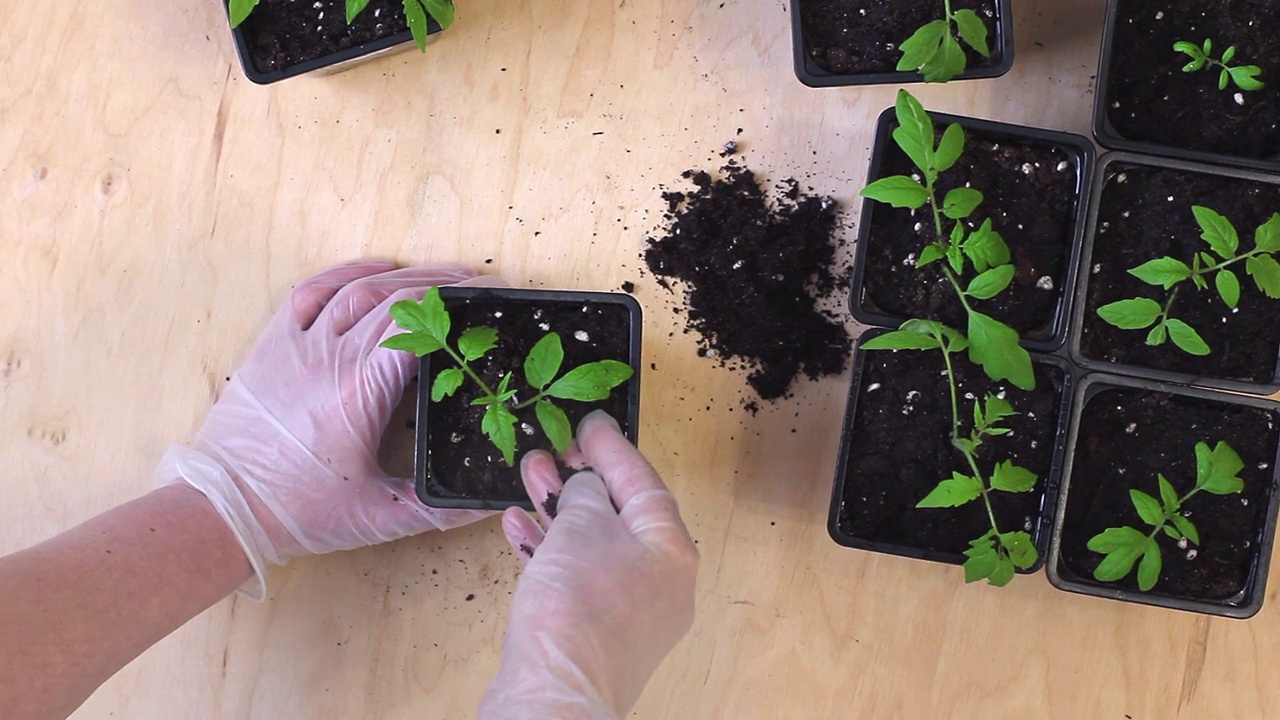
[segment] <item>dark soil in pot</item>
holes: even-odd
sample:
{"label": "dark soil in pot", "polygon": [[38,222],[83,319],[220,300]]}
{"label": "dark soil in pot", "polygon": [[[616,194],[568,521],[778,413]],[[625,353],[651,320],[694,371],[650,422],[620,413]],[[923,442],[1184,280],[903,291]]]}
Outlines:
{"label": "dark soil in pot", "polygon": [[[938,0],[802,0],[799,4],[805,50],[816,65],[829,73],[844,75],[894,72],[902,54],[898,47],[919,28],[932,21],[943,18],[943,3]],[[972,9],[987,23],[991,57],[984,58],[965,45],[967,68],[987,67],[999,64],[1003,57],[995,30],[996,4],[991,0],[952,0],[952,10]]]}
{"label": "dark soil in pot", "polygon": [[[530,348],[548,332],[558,332],[564,347],[564,361],[560,373],[590,362],[607,359],[630,362],[630,314],[626,306],[613,304],[553,303],[486,298],[482,301],[457,300],[442,293],[452,318],[451,341],[469,327],[487,325],[499,331],[499,345],[471,366],[491,388],[497,385],[506,371],[514,372],[513,387],[522,389],[516,400],[529,396],[523,380],[523,362]],[[484,407],[470,405],[479,394],[468,379],[454,396],[428,405],[428,420],[426,424],[427,491],[436,497],[510,502],[527,500],[518,469],[506,465],[501,453],[480,430]],[[600,408],[616,418],[625,434],[631,432],[628,416],[628,385],[637,381],[636,376],[615,390],[607,400],[591,404],[565,400],[554,401],[565,411],[573,427],[589,412]],[[515,412],[521,421],[516,427],[516,460],[531,449],[553,449],[538,425],[533,406]],[[430,356],[430,375],[427,388],[441,370],[456,366],[448,357],[438,353]]]}
{"label": "dark soil in pot", "polygon": [[[1043,342],[1052,339],[1055,320],[1067,291],[1068,273],[1076,225],[1080,165],[1066,151],[1044,142],[995,136],[966,128],[966,149],[956,165],[939,176],[937,196],[941,198],[954,187],[973,187],[984,193],[984,201],[965,222],[968,229],[977,229],[989,217],[1009,247],[1016,274],[1010,287],[993,299],[971,301],[975,308],[1015,328],[1024,339]],[[967,315],[942,271],[943,261],[917,269],[914,262],[923,248],[937,239],[930,209],[913,210],[875,203],[868,220],[860,302],[866,309],[891,316],[938,319],[954,327],[965,328]],[[867,183],[886,176],[918,174],[907,155],[890,140],[879,171]],[[949,123],[935,121],[939,137]]]}
{"label": "dark soil in pot", "polygon": [[[914,506],[955,470],[968,472],[964,456],[950,444],[951,409],[942,356],[939,352],[865,351],[853,421],[845,430],[851,434],[840,509],[836,522],[838,531],[851,539],[908,547],[952,557],[934,557],[958,563],[968,543],[991,528],[983,503],[978,500],[957,508],[919,509]],[[1045,542],[1041,535],[1046,486],[1053,469],[1065,380],[1060,367],[1036,363],[1036,390],[1028,392],[992,380],[961,356],[953,356],[963,432],[967,432],[971,422],[973,400],[1002,392],[1019,414],[1002,422],[1012,433],[989,439],[979,451],[981,469],[987,474],[997,461],[1009,460],[1038,475],[1037,489],[1026,493],[992,492],[993,503],[1001,531],[1027,530],[1043,554]]]}
{"label": "dark soil in pot", "polygon": [[[1160,533],[1155,537],[1162,550],[1163,570],[1152,594],[1230,601],[1246,589],[1258,552],[1272,489],[1276,448],[1280,435],[1275,425],[1277,412],[1136,388],[1108,388],[1090,398],[1082,411],[1062,526],[1058,572],[1076,576],[1076,580],[1094,583],[1092,573],[1104,556],[1087,549],[1087,540],[1109,527],[1132,526],[1145,532],[1151,530],[1137,515],[1128,495],[1133,487],[1159,498],[1157,473],[1163,474],[1181,495],[1194,485],[1196,474],[1195,443],[1225,441],[1237,451],[1246,466],[1239,474],[1245,484],[1240,495],[1212,495],[1202,491],[1188,500],[1183,508],[1200,533],[1201,545],[1180,549],[1174,540]],[[1136,572],[1118,582],[1097,585],[1137,590]]]}
{"label": "dark soil in pot", "polygon": [[1280,336],[1280,300],[1271,300],[1240,270],[1241,299],[1235,312],[1225,305],[1209,281],[1209,290],[1196,291],[1187,283],[1179,289],[1170,316],[1182,319],[1197,330],[1212,351],[1206,356],[1192,356],[1168,342],[1158,346],[1146,345],[1146,330],[1121,330],[1099,319],[1096,309],[1111,302],[1134,297],[1147,297],[1163,303],[1168,292],[1134,278],[1127,270],[1164,255],[1190,263],[1195,252],[1208,251],[1191,208],[1199,204],[1220,212],[1238,229],[1241,251],[1253,249],[1254,230],[1280,209],[1280,185],[1172,169],[1114,163],[1109,166],[1100,195],[1090,267],[1081,270],[1089,276],[1081,326],[1080,350],[1086,358],[1182,373],[1256,383],[1270,383],[1275,379]]}
{"label": "dark soil in pot", "polygon": [[377,39],[408,30],[402,2],[394,0],[372,0],[350,26],[346,23],[345,0],[262,0],[241,26],[255,68],[262,73],[278,71]]}
{"label": "dark soil in pot", "polygon": [[[1252,158],[1280,158],[1280,12],[1280,3],[1253,0],[1158,0],[1119,0],[1104,102],[1106,116],[1114,130],[1125,139],[1186,149]],[[1200,45],[1207,37],[1213,41],[1212,55],[1218,60],[1230,44],[1239,48],[1232,65],[1259,65],[1264,89],[1244,92],[1230,84],[1226,90],[1218,90],[1218,69],[1186,73],[1181,69],[1191,58],[1172,49],[1175,42],[1184,40]]]}

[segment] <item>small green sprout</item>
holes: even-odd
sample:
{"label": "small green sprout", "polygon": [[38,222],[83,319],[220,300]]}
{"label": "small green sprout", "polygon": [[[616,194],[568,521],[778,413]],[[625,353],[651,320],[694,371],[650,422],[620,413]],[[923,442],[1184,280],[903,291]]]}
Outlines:
{"label": "small green sprout", "polygon": [[[403,0],[403,4],[406,21],[414,39],[420,50],[425,51],[428,37],[428,17],[435,19],[442,29],[447,29],[454,20],[455,8],[452,0]],[[261,0],[229,0],[229,16],[232,29],[239,27],[258,5]],[[346,22],[350,25],[355,19],[369,4],[370,0],[345,0]]]}
{"label": "small green sprout", "polygon": [[566,414],[552,399],[594,402],[608,399],[613,389],[631,378],[633,370],[628,364],[614,360],[603,360],[582,365],[560,375],[564,352],[560,336],[554,332],[548,333],[531,348],[523,364],[525,382],[533,395],[521,401],[512,385],[513,372],[505,372],[496,389],[485,383],[469,364],[485,356],[498,343],[498,333],[494,328],[483,326],[469,328],[461,333],[454,349],[447,341],[453,323],[437,288],[431,288],[421,302],[406,300],[395,302],[389,310],[398,327],[406,332],[392,336],[382,343],[382,347],[411,352],[420,357],[442,350],[458,365],[438,372],[432,386],[431,401],[438,402],[453,395],[469,377],[482,393],[470,404],[486,406],[480,429],[501,452],[508,466],[514,466],[516,412],[533,405],[539,425],[557,452],[563,452],[572,441],[572,429]]}
{"label": "small green sprout", "polygon": [[984,58],[991,54],[988,44],[988,30],[981,18],[972,10],[964,9],[953,12],[951,8],[951,0],[944,0],[944,14],[942,18],[934,20],[921,27],[909,38],[900,45],[902,56],[896,68],[900,72],[919,71],[926,82],[946,82],[965,71],[967,62],[966,54],[956,37],[957,31],[961,40]]}
{"label": "small green sprout", "polygon": [[1234,44],[1227,48],[1219,61],[1212,56],[1212,40],[1207,38],[1200,46],[1188,41],[1174,42],[1173,49],[1190,57],[1191,61],[1182,67],[1183,72],[1190,73],[1202,70],[1211,70],[1215,67],[1220,68],[1218,83],[1218,90],[1225,90],[1231,82],[1240,90],[1251,91],[1262,89],[1265,84],[1255,79],[1263,72],[1258,65],[1235,66],[1229,65],[1236,56],[1237,48]]}
{"label": "small green sprout", "polygon": [[1148,284],[1170,290],[1163,304],[1144,296],[1113,302],[1098,308],[1097,313],[1103,320],[1120,329],[1135,330],[1150,328],[1146,343],[1153,346],[1163,345],[1169,339],[1184,352],[1200,356],[1207,355],[1212,351],[1196,330],[1184,321],[1169,315],[1182,283],[1188,279],[1197,290],[1207,290],[1206,276],[1213,275],[1216,292],[1229,309],[1237,308],[1240,295],[1240,279],[1229,267],[1243,261],[1245,270],[1260,291],[1270,298],[1280,298],[1280,264],[1273,255],[1280,250],[1280,213],[1273,214],[1269,220],[1254,231],[1254,250],[1239,254],[1239,236],[1234,226],[1222,215],[1207,207],[1193,206],[1192,211],[1202,231],[1201,235],[1212,252],[1196,252],[1190,264],[1167,256],[1149,261],[1129,270],[1130,274]]}
{"label": "small green sprout", "polygon": [[914,319],[906,322],[897,330],[883,334],[863,344],[865,350],[941,350],[949,384],[952,415],[951,444],[964,456],[967,472],[952,471],[951,477],[943,480],[917,504],[916,508],[942,508],[957,507],[982,498],[990,524],[990,530],[970,542],[964,565],[966,583],[986,579],[991,585],[999,587],[1009,584],[1016,569],[1029,569],[1037,561],[1038,554],[1029,533],[1023,531],[1001,532],[991,500],[991,493],[998,491],[1015,493],[1030,492],[1036,485],[1037,475],[1007,460],[991,464],[987,473],[980,466],[980,449],[988,438],[1008,434],[1011,429],[998,426],[1001,420],[1017,414],[1006,399],[988,394],[981,402],[975,399],[972,410],[972,427],[966,437],[962,432],[955,377],[951,355],[963,351],[971,343],[963,335],[939,322]]}
{"label": "small green sprout", "polygon": [[[976,230],[967,230],[963,222],[983,201],[982,191],[967,187],[954,188],[939,202],[936,185],[939,175],[954,166],[963,153],[965,138],[963,129],[955,123],[947,127],[935,148],[935,130],[932,120],[917,99],[904,90],[899,90],[896,105],[898,126],[893,132],[893,139],[919,169],[924,182],[908,176],[891,176],[873,182],[861,191],[862,196],[900,208],[918,209],[927,206],[931,209],[936,240],[922,249],[916,262],[917,268],[945,259],[942,270],[967,314],[969,360],[981,366],[993,380],[1007,379],[1021,389],[1034,389],[1034,374],[1029,354],[1020,345],[1017,331],[974,308],[969,300],[989,300],[1005,290],[1013,280],[1015,271],[1007,244],[987,218]],[[961,280],[968,264],[977,274],[965,284]]]}
{"label": "small green sprout", "polygon": [[1181,509],[1188,500],[1201,491],[1217,495],[1239,494],[1244,489],[1244,481],[1237,475],[1244,467],[1244,463],[1234,449],[1222,440],[1211,450],[1207,443],[1199,442],[1195,445],[1196,466],[1195,486],[1181,497],[1163,474],[1157,473],[1160,500],[1136,488],[1129,491],[1131,501],[1140,519],[1153,529],[1146,533],[1130,526],[1108,528],[1088,541],[1088,549],[1106,555],[1093,572],[1095,579],[1102,582],[1114,582],[1126,577],[1141,557],[1137,573],[1138,586],[1144,592],[1149,591],[1157,584],[1163,565],[1161,550],[1156,538],[1162,532],[1183,547],[1188,543],[1200,546],[1201,540],[1196,527]]}

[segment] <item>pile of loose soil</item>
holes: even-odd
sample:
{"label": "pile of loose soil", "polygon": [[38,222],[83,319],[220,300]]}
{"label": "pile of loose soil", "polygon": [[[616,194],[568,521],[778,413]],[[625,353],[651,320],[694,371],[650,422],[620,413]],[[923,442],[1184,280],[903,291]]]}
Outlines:
{"label": "pile of loose soil", "polygon": [[762,400],[773,400],[786,396],[794,379],[802,374],[811,379],[842,372],[851,351],[851,340],[839,316],[820,307],[822,300],[847,287],[847,273],[835,269],[838,207],[833,200],[804,193],[795,179],[782,182],[772,198],[746,166],[732,159],[714,177],[706,171],[688,171],[682,176],[695,184],[693,190],[664,192],[667,204],[665,235],[650,240],[643,258],[662,286],[674,292],[672,281],[680,281],[688,314],[687,329],[700,335],[700,355],[716,357],[722,365],[747,367],[748,382]]}

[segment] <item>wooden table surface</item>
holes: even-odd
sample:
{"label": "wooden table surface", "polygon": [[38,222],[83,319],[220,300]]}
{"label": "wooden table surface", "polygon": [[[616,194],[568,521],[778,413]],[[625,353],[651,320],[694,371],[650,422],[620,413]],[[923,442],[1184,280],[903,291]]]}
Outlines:
{"label": "wooden table surface", "polygon": [[[1280,606],[1273,597],[1252,622],[1222,620],[1068,595],[1036,575],[1002,590],[964,585],[959,570],[839,548],[826,537],[825,520],[848,375],[800,386],[796,396],[751,417],[738,409],[744,378],[696,356],[669,295],[640,272],[639,251],[661,222],[660,188],[690,168],[713,167],[715,150],[737,133],[750,166],[771,181],[793,176],[847,204],[850,242],[876,115],[892,102],[894,88],[810,90],[794,79],[786,1],[469,0],[459,4],[458,23],[427,52],[382,59],[344,74],[259,87],[242,78],[219,2],[0,3],[0,427],[0,457],[7,459],[0,514],[0,551],[17,550],[149,489],[151,472],[167,444],[187,441],[274,306],[297,280],[335,261],[378,254],[409,263],[457,259],[501,274],[516,285],[614,290],[629,279],[646,310],[644,409],[643,447],[676,492],[702,552],[698,622],[650,683],[635,718],[1262,718],[1279,708]],[[495,670],[505,614],[520,567],[493,520],[466,529],[296,563],[273,573],[269,603],[224,600],[128,666],[86,703],[77,718],[466,718]],[[913,88],[928,107],[1087,134],[1103,0],[1018,0],[1017,65],[1005,79]]]}

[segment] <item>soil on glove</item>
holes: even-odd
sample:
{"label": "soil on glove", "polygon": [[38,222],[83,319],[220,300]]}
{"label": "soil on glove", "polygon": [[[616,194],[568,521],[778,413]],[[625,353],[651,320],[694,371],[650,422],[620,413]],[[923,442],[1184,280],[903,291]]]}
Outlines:
{"label": "soil on glove", "polygon": [[677,285],[684,294],[688,331],[698,334],[701,355],[714,357],[723,365],[746,368],[750,385],[764,401],[786,397],[795,379],[802,375],[812,379],[843,372],[852,342],[838,314],[819,308],[821,301],[847,286],[846,273],[835,271],[837,207],[833,200],[803,193],[795,179],[783,182],[771,197],[744,165],[732,160],[715,175],[705,171],[688,171],[683,176],[695,184],[693,190],[663,193],[668,205],[666,234],[650,240],[643,258],[662,286],[673,291]]}
{"label": "soil on glove", "polygon": [[345,0],[262,0],[241,26],[254,67],[261,73],[282,71],[290,67],[407,30],[407,26],[402,3],[397,0],[372,0],[350,26],[346,23]]}

